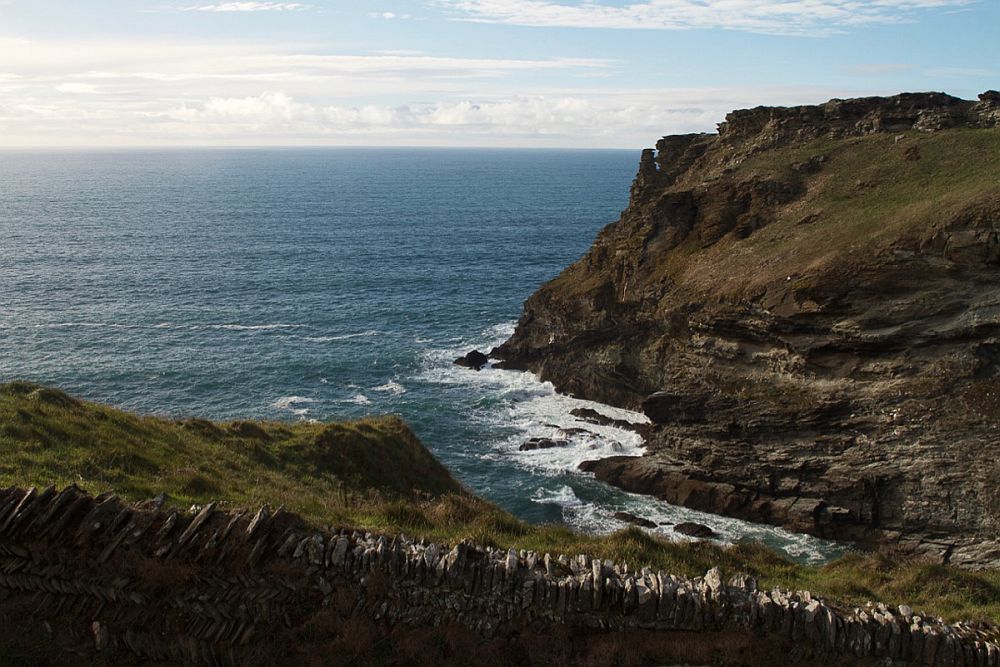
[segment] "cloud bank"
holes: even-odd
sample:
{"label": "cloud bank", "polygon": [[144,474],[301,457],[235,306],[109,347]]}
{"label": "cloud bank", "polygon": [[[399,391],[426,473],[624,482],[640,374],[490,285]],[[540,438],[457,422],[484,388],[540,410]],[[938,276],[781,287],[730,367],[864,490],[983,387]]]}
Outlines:
{"label": "cloud bank", "polygon": [[435,4],[451,12],[453,18],[460,20],[537,27],[674,30],[685,29],[724,29],[773,34],[806,35],[824,35],[840,31],[852,26],[906,22],[918,11],[939,8],[953,8],[971,4],[977,0],[878,0],[871,2],[852,0],[650,0],[623,5],[587,1],[573,4],[548,0],[434,0]]}
{"label": "cloud bank", "polygon": [[227,2],[215,4],[199,5],[191,5],[176,7],[176,11],[226,12],[252,12],[275,11],[300,11],[310,8],[305,4],[300,3],[242,1],[244,2]]}

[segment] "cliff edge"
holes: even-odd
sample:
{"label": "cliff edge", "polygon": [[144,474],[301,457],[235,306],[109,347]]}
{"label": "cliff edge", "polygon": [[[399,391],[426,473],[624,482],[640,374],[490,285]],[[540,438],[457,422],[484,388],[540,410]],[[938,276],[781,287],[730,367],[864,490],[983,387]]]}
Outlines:
{"label": "cliff edge", "polygon": [[970,102],[940,93],[916,93],[789,108],[758,108],[730,113],[716,134],[668,136],[643,153],[628,207],[619,220],[602,230],[587,254],[529,298],[513,337],[491,353],[508,367],[533,370],[565,393],[644,411],[653,421],[647,456],[585,463],[600,479],[674,503],[865,545],[891,543],[958,565],[1000,567],[1000,462],[1000,93],[991,91]]}

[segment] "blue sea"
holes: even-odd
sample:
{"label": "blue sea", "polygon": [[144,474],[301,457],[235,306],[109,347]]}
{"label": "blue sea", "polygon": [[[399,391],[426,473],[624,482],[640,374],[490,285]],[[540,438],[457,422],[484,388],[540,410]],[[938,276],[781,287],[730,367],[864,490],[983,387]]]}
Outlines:
{"label": "blue sea", "polygon": [[[692,520],[711,525],[726,541],[761,540],[802,561],[822,561],[842,551],[834,544],[773,528],[696,512],[609,488],[576,470],[581,460],[643,452],[642,440],[630,432],[580,423],[568,413],[575,407],[592,406],[612,416],[641,422],[642,416],[561,396],[530,374],[488,368],[478,373],[451,362],[474,347],[485,351],[511,334],[525,298],[585,252],[600,228],[618,218],[640,157],[635,151],[380,149],[105,150],[0,152],[0,381],[26,379],[57,386],[76,395],[145,413],[227,419],[327,420],[390,412],[403,416],[432,451],[470,489],[532,522],[563,522],[583,531],[606,532],[622,527],[612,514],[620,509],[667,524]],[[559,428],[588,428],[571,436],[569,449],[517,452],[528,437],[559,435]],[[666,524],[658,532],[680,540]]]}

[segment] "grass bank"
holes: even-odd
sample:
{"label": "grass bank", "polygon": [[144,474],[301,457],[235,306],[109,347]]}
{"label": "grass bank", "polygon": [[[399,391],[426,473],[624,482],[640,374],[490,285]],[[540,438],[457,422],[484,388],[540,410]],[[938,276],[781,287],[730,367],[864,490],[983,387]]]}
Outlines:
{"label": "grass bank", "polygon": [[164,494],[179,507],[216,501],[229,506],[282,505],[316,524],[348,526],[450,542],[468,538],[484,544],[554,553],[583,554],[695,576],[716,565],[728,572],[742,571],[757,577],[763,586],[806,589],[849,605],[871,600],[910,606],[950,620],[1000,620],[1000,572],[969,572],[885,552],[876,554],[853,553],[823,567],[800,566],[759,545],[742,544],[727,548],[709,542],[673,544],[634,527],[608,536],[581,535],[561,526],[530,525],[463,489],[398,417],[382,417],[330,424],[243,421],[219,423],[198,419],[175,420],[136,415],[71,397],[55,389],[19,382],[0,385],[0,486],[78,486],[96,494],[110,489],[132,501]]}

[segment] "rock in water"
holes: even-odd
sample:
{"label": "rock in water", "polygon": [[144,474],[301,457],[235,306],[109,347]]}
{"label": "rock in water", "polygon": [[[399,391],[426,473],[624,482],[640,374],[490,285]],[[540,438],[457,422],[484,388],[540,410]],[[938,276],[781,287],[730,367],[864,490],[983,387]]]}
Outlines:
{"label": "rock in water", "polygon": [[625,512],[614,512],[614,518],[624,522],[632,524],[645,528],[656,528],[657,524],[650,520]]}
{"label": "rock in water", "polygon": [[472,368],[478,371],[489,362],[489,357],[478,350],[474,350],[455,360],[453,364],[465,367]]}
{"label": "rock in water", "polygon": [[716,537],[716,533],[709,527],[702,524],[691,522],[682,522],[673,527],[673,531],[689,536],[699,538],[712,538]]}
{"label": "rock in water", "polygon": [[560,440],[548,438],[542,438],[536,437],[529,440],[519,447],[519,451],[529,451],[567,447],[571,444],[566,440]]}

